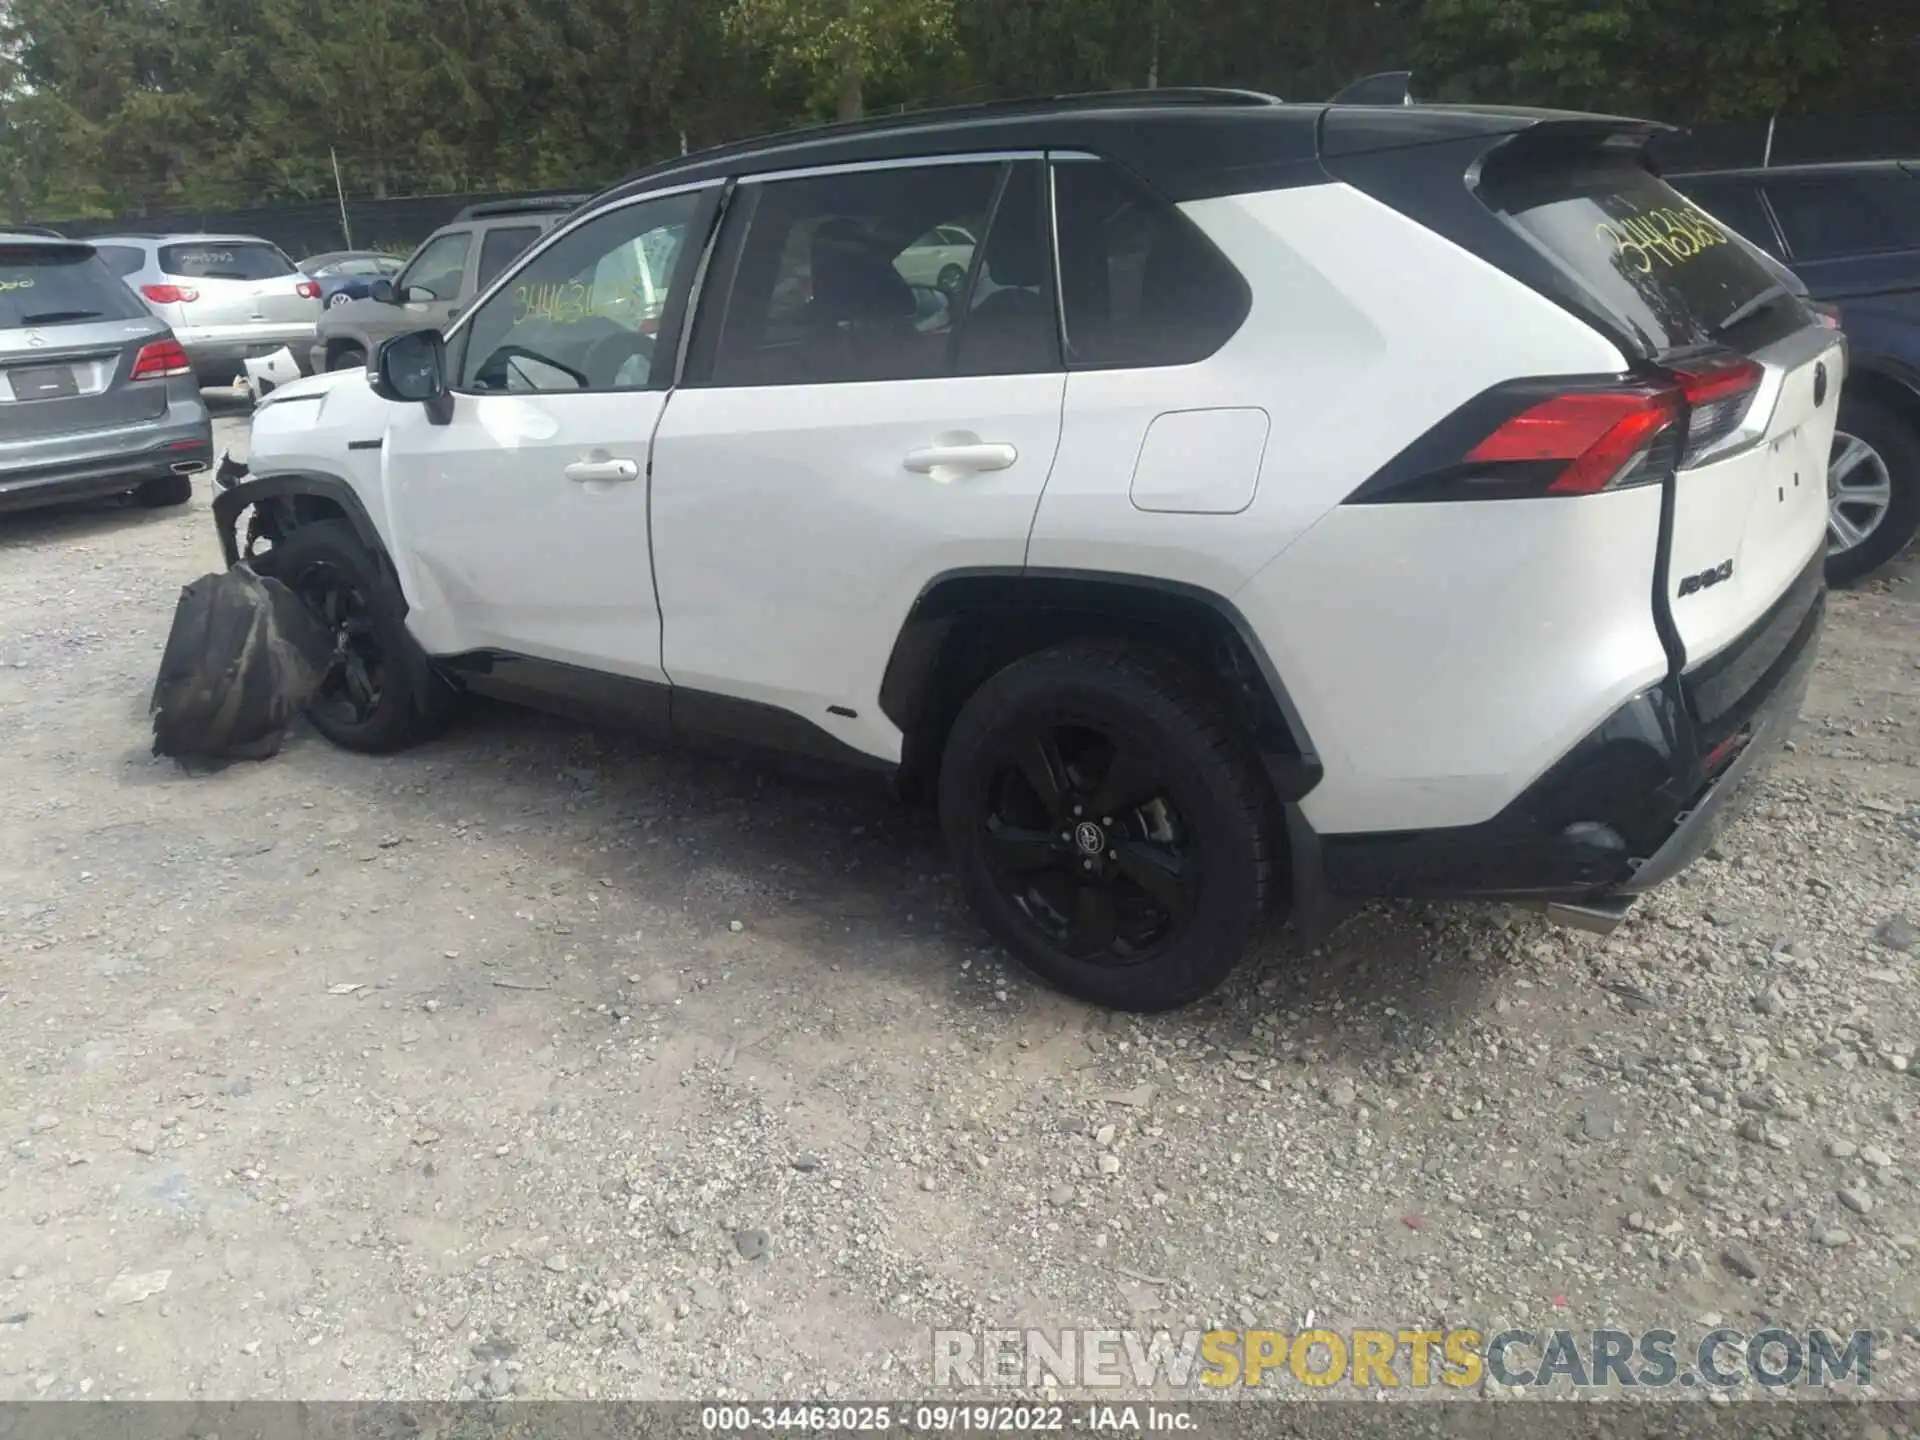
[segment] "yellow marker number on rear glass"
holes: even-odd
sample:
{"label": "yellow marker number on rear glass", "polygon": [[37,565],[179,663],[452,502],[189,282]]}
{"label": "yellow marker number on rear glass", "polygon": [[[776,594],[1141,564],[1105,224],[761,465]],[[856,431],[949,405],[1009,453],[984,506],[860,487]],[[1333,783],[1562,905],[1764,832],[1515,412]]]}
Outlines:
{"label": "yellow marker number on rear glass", "polygon": [[1598,233],[1612,243],[1617,253],[1628,258],[1639,273],[1650,273],[1656,264],[1672,269],[1710,248],[1728,243],[1727,235],[1703,213],[1693,209],[1668,207],[1601,222],[1596,228]]}

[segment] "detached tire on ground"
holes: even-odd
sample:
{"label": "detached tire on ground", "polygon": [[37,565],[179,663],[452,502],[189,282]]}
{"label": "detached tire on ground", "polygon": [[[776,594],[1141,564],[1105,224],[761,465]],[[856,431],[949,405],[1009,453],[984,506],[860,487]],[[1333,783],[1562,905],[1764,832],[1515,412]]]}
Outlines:
{"label": "detached tire on ground", "polygon": [[1877,493],[1884,497],[1886,507],[1868,533],[1848,549],[1830,553],[1826,565],[1827,580],[1835,586],[1852,583],[1893,558],[1920,530],[1920,434],[1905,418],[1864,396],[1843,395],[1837,425],[1837,437],[1855,437],[1871,453],[1849,452],[1845,439],[1836,438],[1829,506],[1836,506],[1841,521],[1858,525],[1873,513],[1869,505],[1848,505],[1845,498],[1849,488],[1864,498]]}
{"label": "detached tire on ground", "polygon": [[365,753],[391,753],[429,738],[443,725],[454,693],[434,671],[388,600],[390,584],[346,520],[323,520],[301,525],[262,559],[262,567],[292,590],[333,639],[333,661],[306,713],[313,726],[337,746]]}
{"label": "detached tire on ground", "polygon": [[1205,679],[1169,656],[1111,641],[1069,643],[1018,660],[987,680],[963,706],[947,742],[938,788],[942,826],[970,900],[987,928],[1029,968],[1064,992],[1096,1004],[1140,1013],[1176,1009],[1214,990],[1236,966],[1267,911],[1275,847],[1267,787],[1245,740],[1228,724]]}
{"label": "detached tire on ground", "polygon": [[159,508],[182,505],[190,501],[193,489],[192,476],[168,474],[145,481],[132,492],[135,503],[145,508]]}

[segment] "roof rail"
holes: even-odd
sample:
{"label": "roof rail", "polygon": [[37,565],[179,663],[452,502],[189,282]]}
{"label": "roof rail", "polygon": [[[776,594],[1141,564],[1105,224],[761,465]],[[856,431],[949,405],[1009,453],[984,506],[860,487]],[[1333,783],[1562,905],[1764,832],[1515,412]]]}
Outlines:
{"label": "roof rail", "polygon": [[827,140],[968,120],[1013,117],[1028,113],[1075,109],[1168,108],[1184,105],[1278,106],[1286,103],[1281,97],[1260,91],[1219,87],[1161,87],[1153,88],[1055,94],[932,106],[851,120],[812,123],[723,143],[650,164],[610,184],[603,194],[715,160]]}
{"label": "roof rail", "polygon": [[464,208],[455,215],[454,222],[458,222],[498,216],[573,210],[590,197],[586,192],[561,195],[525,197],[475,203]]}

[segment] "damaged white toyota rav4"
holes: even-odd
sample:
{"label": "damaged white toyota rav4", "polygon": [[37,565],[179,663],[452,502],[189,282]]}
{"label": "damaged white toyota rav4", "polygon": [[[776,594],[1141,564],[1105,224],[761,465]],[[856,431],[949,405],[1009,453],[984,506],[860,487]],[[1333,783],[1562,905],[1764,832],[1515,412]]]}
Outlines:
{"label": "damaged white toyota rav4", "polygon": [[1330,897],[1399,895],[1528,901],[1602,929],[1684,864],[1797,711],[1822,618],[1827,459],[1846,358],[1842,337],[1642,161],[1649,124],[1540,111],[1287,105],[1238,92],[1165,91],[933,112],[746,143],[661,165],[592,199],[516,260],[449,330],[394,338],[371,367],[288,384],[257,410],[250,466],[213,506],[227,552],[292,585],[335,630],[338,655],[310,717],[341,746],[383,752],[423,738],[460,690],[631,724],[833,757],[926,784],[980,920],[1040,976],[1089,1001],[1143,1011],[1188,1003],[1223,981],[1265,915],[1326,916]]}

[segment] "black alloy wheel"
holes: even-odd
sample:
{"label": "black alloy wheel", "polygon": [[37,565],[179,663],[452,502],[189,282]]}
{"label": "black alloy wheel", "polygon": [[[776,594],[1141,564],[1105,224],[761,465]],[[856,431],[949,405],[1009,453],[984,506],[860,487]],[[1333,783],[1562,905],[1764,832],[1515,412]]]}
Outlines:
{"label": "black alloy wheel", "polygon": [[354,579],[327,560],[314,560],[301,567],[287,582],[335,642],[332,661],[309,707],[319,723],[356,727],[368,725],[379,712],[387,673],[387,660],[380,645],[372,604]]}
{"label": "black alloy wheel", "polygon": [[1276,833],[1272,791],[1216,682],[1171,654],[1114,640],[1074,640],[1018,659],[980,684],[961,708],[946,741],[939,782],[941,822],[969,899],[982,922],[1022,963],[1058,989],[1092,1003],[1144,1013],[1178,1008],[1214,990],[1236,966],[1269,909]]}
{"label": "black alloy wheel", "polygon": [[1138,964],[1179,931],[1192,917],[1202,867],[1162,772],[1143,748],[1096,724],[1042,722],[1009,737],[990,782],[990,800],[982,821],[984,854],[1004,894],[1050,944],[1083,961],[1108,967]]}
{"label": "black alloy wheel", "polygon": [[453,692],[435,672],[406,629],[401,609],[386,600],[392,584],[345,519],[324,519],[300,524],[260,557],[262,571],[285,583],[333,639],[332,661],[306,712],[315,728],[337,746],[364,753],[392,753],[432,736],[450,711]]}

